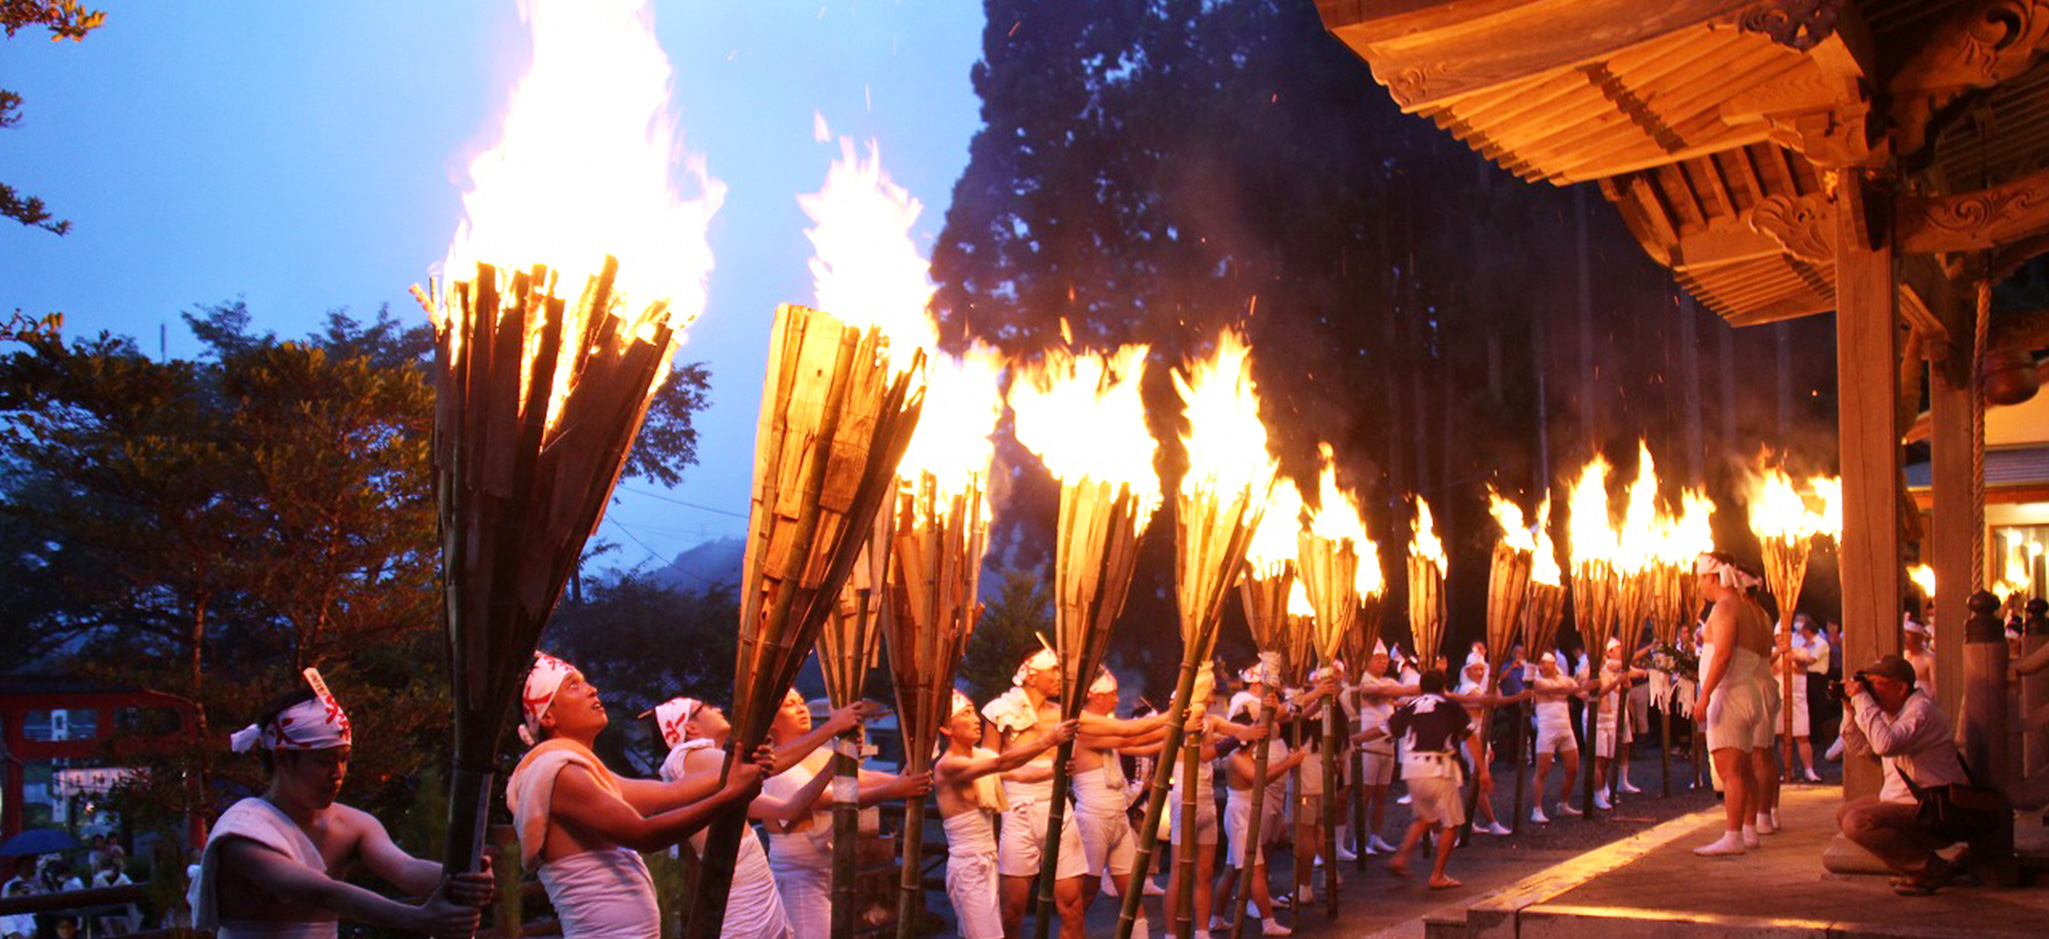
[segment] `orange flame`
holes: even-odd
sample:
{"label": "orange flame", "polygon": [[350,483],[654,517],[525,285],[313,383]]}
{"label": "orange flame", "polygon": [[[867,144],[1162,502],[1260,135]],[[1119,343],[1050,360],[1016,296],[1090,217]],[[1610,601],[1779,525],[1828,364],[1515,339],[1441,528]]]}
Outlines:
{"label": "orange flame", "polygon": [[1613,558],[1618,574],[1627,575],[1645,570],[1655,561],[1661,532],[1661,516],[1657,508],[1658,481],[1652,455],[1645,442],[1640,440],[1638,474],[1629,487],[1623,524],[1616,537],[1616,553]]}
{"label": "orange flame", "polygon": [[1550,534],[1551,499],[1547,496],[1540,505],[1534,533],[1535,545],[1531,578],[1532,582],[1557,587],[1563,587],[1563,573],[1558,563],[1556,546]]}
{"label": "orange flame", "polygon": [[[532,37],[532,59],[527,73],[513,88],[498,142],[469,165],[472,189],[463,196],[464,215],[442,266],[444,279],[467,279],[481,260],[510,270],[548,263],[572,295],[610,254],[620,259],[617,293],[640,306],[666,299],[668,323],[679,332],[703,310],[712,257],[705,230],[724,199],[725,186],[709,175],[702,159],[681,153],[668,100],[674,74],[652,31],[652,17],[646,0],[531,0],[521,6]],[[690,201],[678,196],[671,169],[681,163],[701,194]],[[564,342],[557,382],[568,382],[577,344]],[[580,324],[565,324],[564,336],[582,336]],[[558,386],[552,400],[558,408],[566,389]]]}
{"label": "orange flame", "polygon": [[1417,514],[1412,524],[1413,539],[1408,552],[1413,556],[1436,561],[1441,570],[1448,566],[1442,543],[1436,532],[1433,517],[1427,500],[1420,496],[1415,499],[1417,506]]}
{"label": "orange flame", "polygon": [[1319,443],[1321,466],[1319,477],[1319,508],[1311,516],[1308,531],[1315,536],[1341,542],[1347,540],[1352,543],[1358,558],[1358,567],[1355,574],[1355,586],[1361,596],[1377,596],[1385,592],[1384,574],[1381,567],[1377,543],[1368,535],[1363,513],[1355,500],[1339,487],[1336,479],[1334,451],[1329,443]]}
{"label": "orange flame", "polygon": [[1291,480],[1279,480],[1268,495],[1263,523],[1256,529],[1249,543],[1246,558],[1260,577],[1273,576],[1279,573],[1282,566],[1298,556],[1298,533],[1308,529],[1303,520],[1305,509],[1298,486]]}
{"label": "orange flame", "polygon": [[1502,541],[1515,550],[1534,552],[1537,546],[1537,538],[1526,525],[1525,515],[1520,505],[1505,498],[1490,483],[1488,490],[1490,512],[1496,520],[1502,531]]}
{"label": "orange flame", "polygon": [[1259,401],[1251,380],[1248,345],[1238,330],[1227,328],[1219,335],[1212,357],[1189,364],[1186,379],[1177,370],[1172,379],[1185,407],[1187,427],[1182,436],[1189,464],[1180,484],[1182,494],[1194,497],[1215,494],[1224,498],[1241,491],[1265,489],[1276,471],[1276,462],[1268,452],[1266,431],[1258,415]]}
{"label": "orange flame", "polygon": [[1575,569],[1601,563],[1612,564],[1620,549],[1615,531],[1611,526],[1606,479],[1612,467],[1603,456],[1596,455],[1583,469],[1579,478],[1570,488],[1568,496],[1568,543],[1571,563]]}
{"label": "orange flame", "polygon": [[1052,474],[1068,484],[1092,479],[1116,485],[1129,485],[1140,500],[1138,516],[1148,518],[1161,499],[1159,479],[1153,463],[1156,444],[1146,424],[1146,411],[1140,395],[1140,372],[1149,350],[1145,345],[1129,345],[1108,355],[1076,354],[1063,349],[1048,350],[1039,363],[1020,366],[1007,395],[1015,414],[1015,435],[1022,445],[1036,453]]}
{"label": "orange flame", "polygon": [[1921,590],[1923,598],[1931,600],[1935,597],[1936,586],[1935,573],[1931,567],[1925,563],[1915,565],[1909,569],[1909,576]]}
{"label": "orange flame", "polygon": [[1817,535],[1834,538],[1841,534],[1840,480],[1829,477],[1810,478],[1806,493],[1801,492],[1783,470],[1773,467],[1761,470],[1752,488],[1749,503],[1749,526],[1759,538],[1792,542],[1803,541]]}

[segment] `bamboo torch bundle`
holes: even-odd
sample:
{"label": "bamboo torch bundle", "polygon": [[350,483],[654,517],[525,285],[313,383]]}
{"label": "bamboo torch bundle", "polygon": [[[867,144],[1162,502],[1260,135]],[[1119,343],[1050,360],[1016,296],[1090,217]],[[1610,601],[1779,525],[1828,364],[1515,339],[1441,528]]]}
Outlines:
{"label": "bamboo torch bundle", "polygon": [[[1570,492],[1569,519],[1572,602],[1576,626],[1588,664],[1588,677],[1598,682],[1599,668],[1608,640],[1614,636],[1619,599],[1617,573],[1613,561],[1620,549],[1609,513],[1607,478],[1611,465],[1599,454],[1589,462]],[[1590,818],[1593,812],[1596,747],[1590,744],[1584,748],[1582,810]],[[1598,727],[1600,698],[1597,694],[1587,705],[1587,728]]]}
{"label": "bamboo torch bundle", "polygon": [[[861,551],[868,545],[877,511],[895,492],[895,469],[911,439],[923,402],[922,353],[912,353],[908,370],[894,368],[881,330],[850,328],[826,313],[784,304],[775,318],[758,430],[749,536],[745,551],[728,766],[764,741],[774,713],[817,640]],[[745,818],[731,812],[710,827],[686,936],[710,937],[720,928]]]}
{"label": "bamboo torch bundle", "polygon": [[[1513,646],[1520,637],[1524,627],[1524,611],[1529,599],[1531,576],[1536,540],[1525,524],[1521,506],[1504,498],[1489,486],[1490,510],[1501,529],[1501,536],[1491,553],[1485,643],[1487,654],[1488,687],[1482,693],[1494,694]],[[1486,760],[1487,733],[1492,726],[1493,707],[1484,708],[1479,723],[1482,745],[1475,760]],[[1467,796],[1467,817],[1469,826],[1480,794],[1477,771]],[[1523,746],[1519,721],[1514,753],[1519,755]]]}
{"label": "bamboo torch bundle", "polygon": [[[1809,493],[1800,493],[1785,472],[1775,468],[1763,471],[1750,501],[1750,526],[1760,541],[1766,584],[1779,603],[1778,647],[1782,657],[1790,653],[1792,625],[1810,554],[1815,536],[1837,537],[1840,532],[1839,498],[1840,481],[1820,476],[1809,481]],[[1782,686],[1781,731],[1787,740],[1793,739],[1793,671],[1783,657],[1779,667]],[[1820,512],[1809,508],[1808,495],[1814,496],[1821,504]]]}
{"label": "bamboo torch bundle", "polygon": [[[1290,514],[1280,504],[1270,503],[1267,511],[1273,520],[1261,526],[1249,554],[1246,568],[1239,581],[1240,596],[1259,657],[1258,668],[1261,682],[1271,691],[1282,683],[1279,665],[1283,657],[1290,619],[1290,599],[1296,595],[1296,574],[1293,561],[1285,557],[1275,559],[1270,550],[1263,550],[1263,543],[1273,541],[1268,533],[1290,529],[1284,522],[1291,514],[1299,515],[1299,501],[1293,486],[1275,485],[1276,502],[1294,498],[1298,511]],[[1252,871],[1263,838],[1263,811],[1251,813],[1244,845],[1234,845],[1242,854],[1241,870]],[[1231,904],[1232,939],[1242,936],[1246,918],[1244,904],[1250,899],[1252,886],[1250,876],[1240,878],[1235,896],[1225,899]],[[1251,791],[1262,799],[1268,785],[1270,746],[1266,739],[1260,740],[1254,753],[1254,783]],[[1261,701],[1258,726],[1270,732],[1277,714]]]}
{"label": "bamboo torch bundle", "polygon": [[[1298,561],[1309,602],[1314,611],[1313,628],[1315,652],[1323,667],[1335,675],[1346,637],[1355,632],[1363,595],[1379,595],[1384,589],[1377,545],[1367,536],[1363,515],[1337,486],[1333,449],[1326,443],[1320,448],[1323,463],[1318,505],[1311,514],[1309,530],[1297,536]],[[1337,917],[1336,814],[1338,762],[1341,757],[1336,700],[1326,702],[1323,721],[1322,770],[1324,856],[1326,860],[1326,915],[1333,920]]]}
{"label": "bamboo torch bundle", "polygon": [[[1556,635],[1561,622],[1566,595],[1565,579],[1557,558],[1556,546],[1550,535],[1551,500],[1547,497],[1539,506],[1537,523],[1533,530],[1535,545],[1525,603],[1521,618],[1522,638],[1531,663],[1547,652],[1555,653]],[[1528,762],[1524,757],[1524,735],[1530,723],[1531,704],[1525,701],[1517,727],[1515,765],[1517,769],[1516,786],[1512,804],[1512,827],[1519,830],[1523,818]]]}
{"label": "bamboo torch bundle", "polygon": [[1419,496],[1416,500],[1417,513],[1412,525],[1413,536],[1408,555],[1409,621],[1420,673],[1436,667],[1441,657],[1445,614],[1444,585],[1447,563],[1441,540],[1437,536],[1427,501]]}
{"label": "bamboo torch bundle", "polygon": [[[898,720],[904,746],[904,773],[913,774],[930,771],[939,730],[951,717],[954,675],[978,614],[977,594],[980,566],[989,519],[978,479],[951,495],[940,491],[933,474],[923,472],[917,482],[904,485],[897,498],[892,557],[894,608],[885,625],[887,656],[896,691]],[[924,911],[922,855],[926,795],[907,800],[904,820],[898,902],[898,937],[906,939],[920,934]]]}
{"label": "bamboo torch bundle", "polygon": [[[839,601],[818,637],[818,656],[830,703],[837,710],[860,701],[868,673],[874,668],[878,641],[891,614],[887,573],[891,520],[890,513],[878,511],[869,538],[839,595]],[[851,937],[855,929],[854,886],[859,832],[858,779],[863,733],[859,725],[844,731],[834,745],[833,855],[831,888],[832,930],[835,939]]]}
{"label": "bamboo torch bundle", "polygon": [[[1252,387],[1247,346],[1237,332],[1227,329],[1219,338],[1213,358],[1190,365],[1186,379],[1178,371],[1172,378],[1185,407],[1189,429],[1182,436],[1189,463],[1176,498],[1176,590],[1183,654],[1161,758],[1153,771],[1132,882],[1141,884],[1149,875],[1177,747],[1200,744],[1198,738],[1185,738],[1185,726],[1198,716],[1197,673],[1208,672],[1224,601],[1241,568],[1268,501],[1275,468],[1258,415],[1258,401]],[[1188,917],[1193,909],[1194,851],[1176,852],[1182,892],[1181,917]],[[1134,888],[1124,896],[1116,936],[1129,939],[1139,914],[1143,891]],[[1196,786],[1188,753],[1184,755],[1184,800],[1192,799]],[[1192,922],[1178,923],[1184,935],[1193,931]],[[1183,812],[1192,812],[1194,803],[1188,801]]]}
{"label": "bamboo torch bundle", "polygon": [[516,706],[538,639],[587,540],[599,522],[678,338],[666,301],[650,302],[638,316],[628,315],[614,284],[619,265],[609,257],[572,306],[555,294],[555,274],[539,265],[503,280],[497,268],[478,262],[473,279],[454,283],[439,298],[414,290],[434,319],[436,393],[433,449],[454,717],[454,762],[444,863],[449,871],[477,870],[499,743]]}
{"label": "bamboo torch bundle", "polygon": [[[1062,720],[1077,719],[1107,649],[1115,620],[1122,610],[1137,558],[1138,545],[1160,499],[1153,459],[1156,446],[1146,426],[1138,378],[1149,349],[1134,344],[1106,356],[1075,355],[1064,350],[1050,350],[1036,367],[1022,371],[1009,392],[1017,436],[1062,482],[1056,537],[1054,651],[1059,662]],[[1059,858],[1057,850],[1047,850],[1038,877],[1039,904],[1033,934],[1044,939],[1057,912],[1054,897]],[[1074,743],[1062,743],[1054,762],[1053,792],[1065,794]],[[1046,845],[1059,845],[1067,799],[1055,797],[1048,812]],[[1100,433],[1079,436],[1072,431],[1076,421],[1089,421]]]}

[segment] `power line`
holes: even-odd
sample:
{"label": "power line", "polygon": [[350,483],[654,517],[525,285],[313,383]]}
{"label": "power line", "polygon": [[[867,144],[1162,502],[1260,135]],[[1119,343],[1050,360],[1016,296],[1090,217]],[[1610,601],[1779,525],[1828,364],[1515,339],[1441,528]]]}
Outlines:
{"label": "power line", "polygon": [[712,507],[685,501],[659,492],[621,485],[619,488],[630,492],[685,507],[720,515],[744,520],[750,517],[746,514]]}

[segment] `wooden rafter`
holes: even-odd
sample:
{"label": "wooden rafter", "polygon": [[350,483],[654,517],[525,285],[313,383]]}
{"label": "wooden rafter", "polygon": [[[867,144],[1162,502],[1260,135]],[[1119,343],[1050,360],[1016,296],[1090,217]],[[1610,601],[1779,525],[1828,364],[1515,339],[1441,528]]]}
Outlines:
{"label": "wooden rafter", "polygon": [[2049,234],[2049,169],[2009,183],[1981,190],[1931,197],[1902,197],[1899,202],[1898,241],[1901,251],[1917,253],[1941,253],[1994,249],[2030,241]]}

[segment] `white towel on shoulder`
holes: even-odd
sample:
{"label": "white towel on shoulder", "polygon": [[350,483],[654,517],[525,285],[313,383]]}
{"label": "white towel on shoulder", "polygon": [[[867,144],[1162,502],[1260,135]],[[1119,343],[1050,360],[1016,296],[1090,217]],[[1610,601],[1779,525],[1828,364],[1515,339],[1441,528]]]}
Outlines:
{"label": "white towel on shoulder", "polygon": [[[230,838],[245,838],[281,854],[323,875],[327,872],[326,863],[309,837],[283,812],[263,798],[251,797],[235,803],[214,824],[203,851],[199,875],[190,885],[187,898],[193,913],[195,930],[209,931],[219,929],[217,898],[215,894],[221,845]],[[324,924],[332,930],[334,923]]]}

